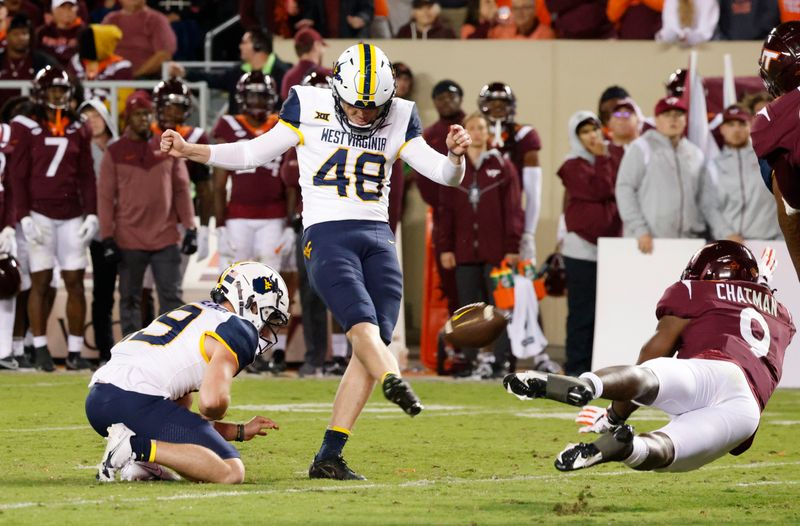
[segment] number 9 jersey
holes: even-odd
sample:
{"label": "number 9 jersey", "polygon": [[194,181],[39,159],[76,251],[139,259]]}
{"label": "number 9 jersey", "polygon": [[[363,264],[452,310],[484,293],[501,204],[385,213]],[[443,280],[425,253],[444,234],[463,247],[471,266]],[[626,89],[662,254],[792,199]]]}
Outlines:
{"label": "number 9 jersey", "polygon": [[303,223],[305,228],[320,222],[344,220],[368,220],[388,222],[388,201],[391,167],[409,141],[421,135],[421,126],[415,103],[403,99],[394,98],[383,126],[370,135],[355,134],[344,129],[338,120],[330,90],[311,86],[297,86],[292,88],[280,114],[281,122],[294,130],[300,139],[296,147],[299,166],[301,191],[303,196]]}
{"label": "number 9 jersey", "polygon": [[188,304],[160,316],[148,326],[127,336],[111,349],[111,361],[96,371],[90,382],[90,387],[96,383],[109,383],[124,390],[176,400],[190,392],[199,390],[209,361],[203,345],[207,336],[216,339],[236,358],[239,372],[252,363],[257,354],[259,339],[254,325],[212,301]]}
{"label": "number 9 jersey", "polygon": [[785,351],[795,333],[795,327],[788,309],[777,301],[768,287],[745,281],[682,280],[674,284],[667,289],[658,304],[656,311],[657,319],[669,315],[691,320],[682,333],[677,358],[682,359],[694,358],[730,361],[738,365],[746,376],[751,389],[762,410],[780,381]]}

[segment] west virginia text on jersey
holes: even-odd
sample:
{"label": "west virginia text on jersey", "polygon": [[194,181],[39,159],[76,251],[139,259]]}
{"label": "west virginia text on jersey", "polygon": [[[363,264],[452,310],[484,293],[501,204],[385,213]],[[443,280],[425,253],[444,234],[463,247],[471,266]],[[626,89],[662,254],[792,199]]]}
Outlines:
{"label": "west virginia text on jersey", "polygon": [[[293,87],[281,111],[281,122],[290,127],[298,134],[300,141],[297,147],[301,187],[304,201],[303,222],[306,228],[319,222],[352,219],[358,219],[388,222],[388,199],[391,168],[406,143],[421,134],[421,125],[414,103],[398,98],[393,99],[385,124],[371,136],[354,134],[344,129],[336,118],[326,120],[318,118],[320,114],[335,115],[333,98],[329,90],[308,86]],[[330,200],[331,195],[338,195],[339,200]]]}

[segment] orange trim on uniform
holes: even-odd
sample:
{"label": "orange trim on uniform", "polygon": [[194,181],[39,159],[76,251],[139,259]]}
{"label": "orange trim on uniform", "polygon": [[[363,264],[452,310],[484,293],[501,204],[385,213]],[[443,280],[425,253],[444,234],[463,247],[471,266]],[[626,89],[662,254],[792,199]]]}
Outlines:
{"label": "orange trim on uniform", "polygon": [[260,127],[252,127],[247,120],[245,115],[239,114],[234,116],[235,120],[253,135],[259,136],[272,129],[279,120],[278,116],[274,114],[269,115],[265,122]]}

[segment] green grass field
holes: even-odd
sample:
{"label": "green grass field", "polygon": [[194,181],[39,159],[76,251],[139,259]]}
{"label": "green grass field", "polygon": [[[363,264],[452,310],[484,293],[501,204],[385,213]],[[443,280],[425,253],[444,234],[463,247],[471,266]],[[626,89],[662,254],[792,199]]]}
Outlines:
{"label": "green grass field", "polygon": [[[0,374],[3,425],[0,429],[0,524],[395,524],[498,524],[607,523],[622,524],[763,523],[800,524],[800,456],[797,433],[800,428],[800,391],[779,391],[768,406],[754,447],[742,457],[729,456],[697,472],[673,475],[635,472],[615,463],[565,476],[553,468],[553,457],[566,443],[578,439],[572,408],[549,402],[522,402],[503,392],[499,384],[416,379],[413,383],[428,409],[413,421],[375,392],[344,452],[351,466],[368,477],[367,482],[310,481],[305,474],[326,425],[337,381],[246,377],[235,381],[230,421],[238,421],[259,413],[278,421],[282,430],[241,445],[242,457],[247,468],[246,483],[238,487],[185,483],[95,483],[93,466],[100,460],[105,442],[86,424],[83,407],[89,375]],[[640,431],[654,428],[666,421],[661,413],[647,410],[632,421]]]}

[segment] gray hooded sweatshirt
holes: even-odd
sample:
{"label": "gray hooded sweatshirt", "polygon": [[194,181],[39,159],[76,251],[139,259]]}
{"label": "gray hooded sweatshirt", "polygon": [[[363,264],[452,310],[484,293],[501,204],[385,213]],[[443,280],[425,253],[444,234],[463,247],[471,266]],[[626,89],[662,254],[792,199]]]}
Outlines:
{"label": "gray hooded sweatshirt", "polygon": [[733,234],[738,234],[747,239],[761,239],[765,240],[782,239],[781,232],[777,221],[776,206],[773,196],[763,183],[757,157],[750,143],[741,148],[731,148],[727,146],[707,165],[708,192],[704,194],[703,207],[713,235],[717,239],[724,239]]}
{"label": "gray hooded sweatshirt", "polygon": [[705,228],[705,218],[700,206],[705,177],[704,157],[700,149],[684,137],[674,149],[668,138],[654,129],[650,129],[628,147],[619,168],[616,185],[616,199],[620,215],[623,221],[623,236],[637,238],[647,233],[656,238],[697,238],[703,235]]}

